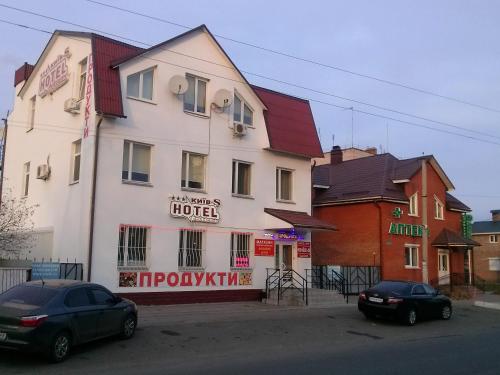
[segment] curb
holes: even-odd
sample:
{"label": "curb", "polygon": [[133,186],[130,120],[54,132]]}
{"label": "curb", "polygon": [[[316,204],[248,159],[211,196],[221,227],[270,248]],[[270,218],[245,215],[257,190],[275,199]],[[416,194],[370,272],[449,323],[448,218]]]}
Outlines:
{"label": "curb", "polygon": [[499,310],[500,310],[500,303],[487,302],[481,301],[475,301],[474,304],[475,306],[492,309]]}

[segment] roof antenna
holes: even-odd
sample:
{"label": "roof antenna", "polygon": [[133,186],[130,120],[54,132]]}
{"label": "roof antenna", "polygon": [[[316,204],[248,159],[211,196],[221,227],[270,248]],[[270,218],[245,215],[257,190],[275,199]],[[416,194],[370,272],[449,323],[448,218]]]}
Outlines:
{"label": "roof antenna", "polygon": [[350,107],[351,113],[351,148],[354,148],[354,107]]}
{"label": "roof antenna", "polygon": [[335,145],[335,134],[332,134],[332,150]]}

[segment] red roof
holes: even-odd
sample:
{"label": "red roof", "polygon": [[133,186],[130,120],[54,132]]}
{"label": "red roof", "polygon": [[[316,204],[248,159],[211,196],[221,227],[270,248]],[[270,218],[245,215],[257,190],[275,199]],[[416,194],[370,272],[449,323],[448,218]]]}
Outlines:
{"label": "red roof", "polygon": [[310,215],[305,212],[294,211],[278,209],[265,208],[264,211],[269,214],[292,225],[297,228],[313,229],[328,230],[336,230],[335,226],[325,222]]}
{"label": "red roof", "polygon": [[92,49],[94,68],[94,78],[95,108],[97,113],[109,116],[120,117],[124,117],[122,99],[119,68],[112,69],[111,62],[117,59],[126,57],[137,54],[142,49],[138,47],[133,46],[108,38],[98,35],[92,33]]}
{"label": "red roof", "polygon": [[310,105],[307,100],[302,99],[253,85],[251,86],[268,109],[264,114],[271,150],[295,154],[312,158],[315,157],[323,157],[323,153],[317,133]]}
{"label": "red roof", "polygon": [[20,68],[16,70],[15,75],[14,83],[14,87],[18,85],[19,83],[28,79],[32,72],[34,68],[34,65],[28,64],[26,61]]}

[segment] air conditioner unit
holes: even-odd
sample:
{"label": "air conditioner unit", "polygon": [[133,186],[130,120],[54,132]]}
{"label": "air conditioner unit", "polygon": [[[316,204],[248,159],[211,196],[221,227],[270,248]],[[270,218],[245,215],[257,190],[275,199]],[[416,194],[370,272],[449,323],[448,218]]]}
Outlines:
{"label": "air conditioner unit", "polygon": [[45,164],[44,164],[37,166],[37,179],[47,180],[49,178],[50,174],[50,169],[49,165]]}
{"label": "air conditioner unit", "polygon": [[67,112],[75,114],[79,113],[80,107],[80,103],[77,99],[73,98],[68,98],[70,99],[65,100],[64,105],[64,110]]}
{"label": "air conditioner unit", "polygon": [[246,125],[239,123],[234,123],[233,130],[233,132],[234,136],[238,136],[240,137],[246,135],[247,131],[247,129]]}

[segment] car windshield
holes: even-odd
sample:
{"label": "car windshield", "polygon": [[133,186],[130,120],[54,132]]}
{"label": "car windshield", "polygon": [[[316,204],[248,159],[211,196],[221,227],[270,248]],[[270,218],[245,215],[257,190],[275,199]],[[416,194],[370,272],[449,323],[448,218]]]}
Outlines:
{"label": "car windshield", "polygon": [[404,282],[388,281],[383,281],[371,288],[380,292],[391,293],[393,293],[399,295],[405,295],[409,294],[412,285]]}
{"label": "car windshield", "polygon": [[0,306],[28,310],[36,309],[45,305],[57,294],[57,290],[42,287],[24,286],[17,286],[12,288],[0,295]]}

